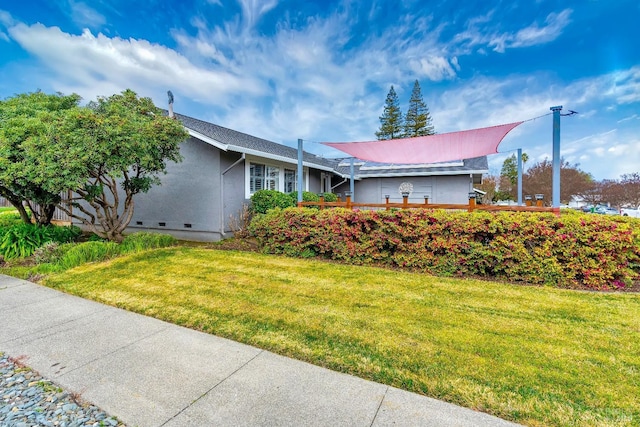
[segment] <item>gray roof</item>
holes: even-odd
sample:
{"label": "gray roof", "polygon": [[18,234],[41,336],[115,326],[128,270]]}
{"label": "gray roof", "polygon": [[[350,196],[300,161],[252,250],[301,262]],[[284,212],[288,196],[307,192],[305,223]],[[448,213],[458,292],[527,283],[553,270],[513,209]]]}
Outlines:
{"label": "gray roof", "polygon": [[[196,132],[214,140],[219,143],[228,147],[228,150],[244,153],[262,153],[266,158],[276,157],[289,159],[297,162],[298,157],[298,153],[297,149],[217,125],[187,116],[179,114],[175,114],[176,118],[180,120],[186,128]],[[335,170],[337,164],[336,160],[320,157],[305,151],[303,155],[303,161],[308,164],[319,166],[322,169],[326,169]]]}
{"label": "gray roof", "polygon": [[[488,161],[486,156],[479,157],[449,162],[437,163],[426,165],[403,165],[378,163],[368,161],[354,160],[354,173],[357,179],[372,177],[413,176],[446,175],[475,174],[488,173]],[[349,163],[350,159],[343,159],[336,169],[341,175],[348,175],[350,167]]]}
{"label": "gray roof", "polygon": [[[287,159],[297,163],[297,149],[197,119],[179,114],[174,114],[186,128],[212,140],[227,150],[261,156],[268,158]],[[370,177],[410,176],[476,174],[488,172],[488,164],[486,155],[461,161],[427,165],[395,165],[355,160],[355,178],[360,179]],[[306,164],[325,170],[331,170],[340,175],[347,177],[350,173],[349,159],[331,159],[304,152],[303,160]]]}

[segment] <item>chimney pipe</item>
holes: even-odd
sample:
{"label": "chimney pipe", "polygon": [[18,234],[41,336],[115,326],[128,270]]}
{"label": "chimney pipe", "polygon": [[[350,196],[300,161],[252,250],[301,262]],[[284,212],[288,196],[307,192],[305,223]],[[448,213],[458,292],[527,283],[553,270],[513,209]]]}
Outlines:
{"label": "chimney pipe", "polygon": [[170,90],[167,92],[168,98],[168,111],[169,111],[168,115],[170,118],[174,118],[173,107],[174,98],[172,93]]}

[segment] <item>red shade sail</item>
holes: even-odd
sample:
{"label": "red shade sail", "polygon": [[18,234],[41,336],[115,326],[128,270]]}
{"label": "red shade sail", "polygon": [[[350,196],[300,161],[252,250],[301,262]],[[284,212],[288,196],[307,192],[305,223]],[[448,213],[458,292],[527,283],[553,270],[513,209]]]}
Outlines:
{"label": "red shade sail", "polygon": [[358,159],[382,163],[405,164],[417,164],[434,163],[473,158],[497,153],[498,146],[507,133],[523,122],[517,122],[477,129],[418,137],[388,140],[361,142],[345,142],[341,143],[323,142],[323,144],[340,150]]}

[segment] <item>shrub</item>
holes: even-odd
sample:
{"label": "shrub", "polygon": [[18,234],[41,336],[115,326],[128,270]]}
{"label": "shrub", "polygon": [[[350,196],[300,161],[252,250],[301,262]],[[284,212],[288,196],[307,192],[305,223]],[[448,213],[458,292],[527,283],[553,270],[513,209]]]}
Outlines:
{"label": "shrub", "polygon": [[295,206],[295,204],[291,198],[287,194],[274,190],[259,190],[252,195],[251,200],[251,212],[255,214],[264,214],[268,211],[275,208],[285,208]]}
{"label": "shrub", "polygon": [[151,249],[160,248],[175,245],[177,240],[172,236],[163,234],[143,232],[139,232],[126,236],[120,246],[120,252],[125,253],[137,252]]}
{"label": "shrub", "polygon": [[62,252],[60,248],[60,244],[52,241],[45,244],[38,248],[34,252],[34,259],[37,264],[50,263],[55,263],[59,261],[62,255]]}
{"label": "shrub", "polygon": [[578,287],[590,289],[618,289],[630,284],[640,276],[640,230],[623,218],[588,215],[568,215],[560,217],[545,213],[475,212],[471,213],[422,210],[382,211],[352,211],[343,209],[317,210],[286,209],[282,211],[273,211],[252,221],[251,229],[265,251],[305,257],[311,254],[355,264],[374,264],[418,270],[440,275],[473,275],[565,287]]}
{"label": "shrub", "polygon": [[34,224],[26,224],[22,223],[3,230],[3,234],[0,240],[0,254],[6,259],[31,256],[36,249],[48,242],[66,243],[74,240],[82,233],[78,227],[39,226]]}
{"label": "shrub", "polygon": [[325,202],[337,202],[338,200],[337,195],[333,193],[324,193]]}
{"label": "shrub", "polygon": [[[317,202],[320,200],[319,197],[316,193],[304,191],[303,192],[302,202]],[[293,202],[293,206],[296,206],[298,199],[298,195],[297,191],[293,191],[295,192],[288,193],[288,195],[291,199]]]}

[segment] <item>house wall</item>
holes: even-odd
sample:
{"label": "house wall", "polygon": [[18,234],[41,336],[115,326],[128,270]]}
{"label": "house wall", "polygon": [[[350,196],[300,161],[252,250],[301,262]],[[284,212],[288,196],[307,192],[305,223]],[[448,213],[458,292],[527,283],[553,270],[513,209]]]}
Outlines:
{"label": "house wall", "polygon": [[249,205],[250,199],[245,199],[245,160],[242,160],[242,155],[238,153],[230,153],[220,152],[221,168],[221,172],[225,172],[222,178],[222,184],[223,191],[219,198],[223,201],[223,213],[224,233],[232,232],[231,217],[239,218],[244,204]]}
{"label": "house wall", "polygon": [[[167,163],[167,174],[161,176],[162,186],[153,187],[147,194],[140,194],[135,197],[135,209],[133,218],[126,233],[142,231],[167,233],[181,239],[200,241],[215,241],[232,236],[233,226],[231,217],[239,218],[244,204],[249,205],[250,201],[247,197],[247,162],[251,161],[295,169],[295,165],[249,156],[245,160],[240,153],[222,151],[193,137],[181,144],[180,150],[183,160],[180,164]],[[309,178],[309,191],[320,192],[321,174],[319,170],[304,168]]]}
{"label": "house wall", "polygon": [[[168,162],[167,167],[167,174],[160,177],[162,184],[151,188],[149,192],[136,195],[134,216],[126,232],[147,231],[165,232],[180,238],[191,240],[216,241],[222,237],[221,223],[223,211],[221,204],[221,164],[234,163],[228,158],[222,159],[219,150],[197,139],[191,138],[181,144],[180,151],[184,159],[181,163]],[[233,183],[233,174],[226,180]],[[231,189],[226,193],[233,194]]]}
{"label": "house wall", "polygon": [[321,189],[321,171],[313,169],[312,168],[309,172],[309,178],[308,191],[316,193],[319,193]]}
{"label": "house wall", "polygon": [[[445,203],[468,204],[468,193],[472,188],[470,175],[407,177],[377,178],[365,178],[355,182],[355,194],[354,201],[360,203],[383,203],[386,195],[390,195],[390,202],[402,202],[402,197],[398,190],[401,183],[408,182],[413,185],[413,191],[409,198],[409,202],[416,203],[423,203],[425,194],[429,196],[430,203]],[[350,190],[348,181],[334,190],[334,192],[343,194]]]}

